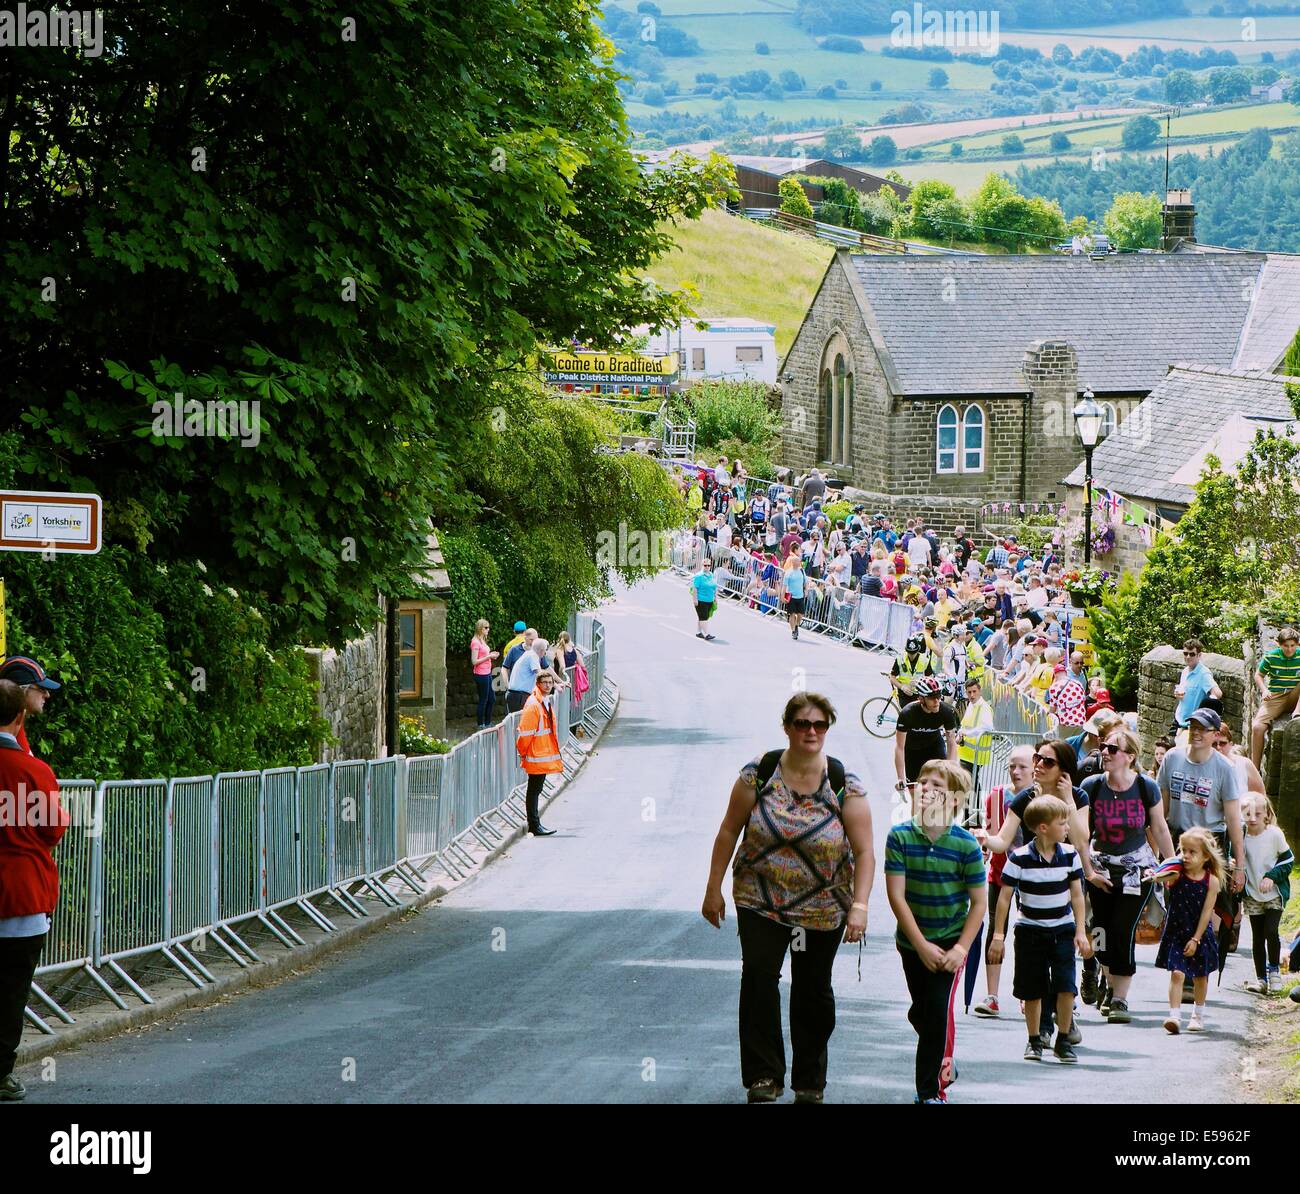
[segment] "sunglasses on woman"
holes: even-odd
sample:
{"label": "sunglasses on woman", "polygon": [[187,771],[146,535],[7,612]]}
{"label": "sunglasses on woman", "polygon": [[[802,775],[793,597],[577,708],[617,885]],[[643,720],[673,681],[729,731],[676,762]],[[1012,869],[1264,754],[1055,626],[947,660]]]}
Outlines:
{"label": "sunglasses on woman", "polygon": [[1113,743],[1108,743],[1101,745],[1100,750],[1105,753],[1112,755],[1118,754],[1125,749],[1121,746]]}
{"label": "sunglasses on woman", "polygon": [[805,732],[812,730],[819,734],[823,734],[827,732],[831,723],[827,720],[811,720],[804,718],[798,718],[793,720],[791,724],[796,731],[801,732]]}
{"label": "sunglasses on woman", "polygon": [[1059,766],[1058,761],[1052,756],[1039,753],[1033,754],[1033,761],[1045,767],[1050,767]]}

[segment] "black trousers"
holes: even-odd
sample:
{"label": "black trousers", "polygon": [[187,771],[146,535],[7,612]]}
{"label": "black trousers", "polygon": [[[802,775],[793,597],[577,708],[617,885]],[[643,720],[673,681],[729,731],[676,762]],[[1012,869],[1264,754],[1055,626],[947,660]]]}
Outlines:
{"label": "black trousers", "polygon": [[787,948],[791,951],[790,1033],[792,1049],[791,1083],[794,1090],[823,1091],[825,1086],[828,1060],[827,1046],[835,1026],[835,1005],[831,976],[834,959],[845,929],[802,931],[803,949],[792,948],[797,930],[744,907],[736,909],[743,961],[739,1007],[739,1028],[742,1082],[746,1087],[768,1077],[784,1087],[786,1066],[782,1032],[779,979]]}
{"label": "black trousers", "polygon": [[[954,974],[944,970],[930,972],[916,952],[900,945],[899,950],[912,1003],[907,1016],[918,1036],[915,1063],[916,1092],[922,1101],[935,1097],[940,1091],[939,1077],[945,1050],[949,1018],[949,1010]],[[935,942],[942,950],[950,949],[959,938],[955,937],[949,940]]]}
{"label": "black trousers", "polygon": [[29,997],[31,985],[47,935],[41,934],[36,936],[12,938],[0,938],[0,1079],[7,1077],[13,1071],[24,1022],[24,1009]]}
{"label": "black trousers", "polygon": [[1150,881],[1142,883],[1140,895],[1125,894],[1122,889],[1123,872],[1112,868],[1108,871],[1112,884],[1110,892],[1094,886],[1089,893],[1092,910],[1092,924],[1094,932],[1098,929],[1103,930],[1097,940],[1096,956],[1100,965],[1108,968],[1114,977],[1132,977],[1136,972],[1135,951],[1135,938],[1137,924],[1153,885]]}
{"label": "black trousers", "polygon": [[511,713],[516,712],[522,709],[526,703],[530,693],[526,692],[517,692],[512,690],[507,692],[506,701],[507,712]]}
{"label": "black trousers", "polygon": [[528,828],[533,831],[540,825],[539,800],[547,778],[546,774],[529,774],[525,794]]}
{"label": "black trousers", "polygon": [[1282,910],[1280,907],[1260,914],[1250,915],[1253,959],[1257,977],[1263,980],[1266,976],[1266,965],[1276,970],[1280,965],[1280,946],[1279,929]]}

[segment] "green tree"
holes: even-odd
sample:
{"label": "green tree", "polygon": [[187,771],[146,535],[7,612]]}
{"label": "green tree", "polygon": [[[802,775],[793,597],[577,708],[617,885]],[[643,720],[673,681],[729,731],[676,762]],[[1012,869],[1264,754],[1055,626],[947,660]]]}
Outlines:
{"label": "green tree", "polygon": [[1071,142],[1067,134],[1060,132],[1053,132],[1049,139],[1049,147],[1052,152],[1059,153],[1070,150]]}
{"label": "green tree", "polygon": [[1000,146],[1002,153],[1010,155],[1023,153],[1025,148],[1023,141],[1018,134],[1005,134],[1001,139]]}
{"label": "green tree", "polygon": [[813,210],[804,189],[796,179],[787,177],[780,180],[778,186],[778,190],[780,202],[779,206],[782,211],[811,220],[813,216]]}
{"label": "green tree", "polygon": [[863,145],[861,139],[849,126],[836,126],[827,130],[823,139],[822,152],[828,159],[841,161],[860,160],[863,154]]}
{"label": "green tree", "polygon": [[1191,103],[1200,99],[1203,91],[1200,81],[1189,69],[1175,69],[1166,76],[1164,83],[1165,98],[1169,103],[1182,105]]}
{"label": "green tree", "polygon": [[942,89],[948,86],[949,80],[948,72],[940,67],[936,67],[931,69],[928,75],[927,85],[931,89]]}
{"label": "green tree", "polygon": [[[1279,371],[1284,374],[1294,376],[1300,376],[1300,328],[1288,347]],[[1296,418],[1300,418],[1299,411]]]}
{"label": "green tree", "polygon": [[1141,150],[1149,147],[1157,141],[1160,135],[1160,128],[1155,119],[1148,115],[1140,115],[1131,118],[1123,125],[1121,138],[1123,147],[1128,150]]}
{"label": "green tree", "polygon": [[1064,216],[1058,204],[1038,197],[1028,198],[1020,193],[1013,182],[1001,175],[988,174],[973,198],[971,206],[976,230],[980,238],[1020,251],[1027,246],[1042,248],[1063,238],[1065,234]]}
{"label": "green tree", "polygon": [[939,237],[948,235],[950,229],[934,224],[933,218],[937,213],[931,210],[936,201],[956,200],[956,190],[953,185],[936,179],[922,179],[913,187],[908,202],[910,231],[920,236]]}
{"label": "green tree", "polygon": [[[162,561],[189,559],[200,543],[209,569],[265,610],[271,642],[339,640],[374,618],[375,594],[404,586],[421,561],[428,519],[462,515],[472,504],[463,479],[468,444],[494,407],[493,378],[528,367],[537,341],[613,343],[628,325],[674,323],[686,309],[685,297],[643,285],[644,268],[672,243],[667,220],[695,216],[725,188],[726,166],[684,163],[644,174],[633,155],[610,49],[584,0],[482,0],[474,6],[394,5],[385,0],[159,3],[116,11],[103,57],[82,62],[56,52],[9,55],[0,262],[6,279],[5,399],[0,426],[21,429],[18,486],[96,490],[104,496],[109,538]],[[180,391],[186,399],[260,403],[257,448],[230,437],[169,435],[151,407]]]}
{"label": "green tree", "polygon": [[1126,192],[1117,195],[1103,218],[1103,227],[1107,235],[1116,246],[1124,249],[1155,248],[1160,246],[1163,231],[1161,203],[1158,196],[1153,193]]}
{"label": "green tree", "polygon": [[1252,77],[1244,68],[1230,67],[1212,71],[1207,78],[1207,94],[1214,104],[1228,103],[1249,97]]}
{"label": "green tree", "polygon": [[867,148],[867,155],[870,162],[875,165],[889,165],[897,159],[897,146],[894,140],[886,135],[880,135],[873,138]]}
{"label": "green tree", "polygon": [[803,78],[794,70],[788,69],[781,72],[779,76],[779,82],[782,88],[787,91],[800,91],[804,89],[805,85]]}

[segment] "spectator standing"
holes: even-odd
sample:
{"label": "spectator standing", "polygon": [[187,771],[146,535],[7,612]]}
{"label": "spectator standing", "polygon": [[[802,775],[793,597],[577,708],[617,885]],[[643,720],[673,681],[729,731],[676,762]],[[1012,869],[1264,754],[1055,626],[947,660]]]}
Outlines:
{"label": "spectator standing", "polygon": [[546,639],[533,638],[530,646],[519,655],[511,670],[507,694],[507,708],[510,713],[521,710],[535,690],[540,676],[545,673],[556,679],[546,665],[545,658],[549,643]]}
{"label": "spectator standing", "polygon": [[1180,729],[1187,729],[1191,714],[1202,706],[1207,696],[1222,701],[1223,694],[1212,673],[1203,661],[1203,646],[1199,639],[1190,638],[1185,641],[1183,649],[1184,665],[1175,688],[1175,696],[1179,698],[1175,713],[1175,719]]}
{"label": "spectator standing", "polygon": [[495,700],[492,684],[493,660],[498,659],[501,653],[490,650],[488,639],[490,624],[487,619],[478,619],[470,644],[470,653],[472,670],[477,690],[477,729],[490,727]]}
{"label": "spectator standing", "polygon": [[963,768],[974,776],[976,765],[987,766],[991,756],[991,735],[994,728],[994,721],[992,708],[984,697],[979,679],[969,678],[964,682],[967,704],[961,718],[958,734],[958,759]]}
{"label": "spectator standing", "polygon": [[827,485],[821,473],[817,468],[813,468],[802,484],[802,500],[805,507],[815,501],[819,502],[825,498],[827,491]]}
{"label": "spectator standing", "polygon": [[52,693],[60,689],[60,683],[50,679],[39,663],[30,657],[13,656],[6,659],[0,670],[0,679],[9,680],[24,690],[26,717],[20,727],[17,735],[20,747],[29,755],[33,754],[26,732],[26,719],[43,716],[48,701]]}
{"label": "spectator standing", "polygon": [[1293,715],[1300,696],[1300,654],[1296,653],[1300,641],[1300,632],[1289,626],[1279,631],[1277,647],[1268,652],[1260,662],[1255,679],[1263,699],[1252,725],[1251,758],[1257,768],[1261,767],[1266,738],[1272,723],[1280,717]]}
{"label": "spectator standing", "polygon": [[717,578],[713,571],[703,566],[701,561],[702,566],[691,579],[690,586],[694,603],[698,627],[696,638],[712,641],[715,637],[709,630],[709,624],[717,606]]}
{"label": "spectator standing", "polygon": [[1204,1011],[1209,975],[1218,969],[1218,940],[1210,930],[1211,918],[1218,894],[1225,882],[1225,864],[1213,835],[1200,827],[1183,831],[1179,840],[1179,864],[1176,869],[1163,870],[1159,879],[1169,887],[1167,912],[1155,963],[1155,967],[1170,970],[1169,1012],[1164,1021],[1165,1030],[1176,1035],[1181,1031],[1181,1006],[1185,982],[1190,979],[1193,985],[1194,1005],[1188,1026],[1188,1032],[1204,1032]]}
{"label": "spectator standing", "polygon": [[908,563],[913,572],[923,568],[928,569],[932,564],[932,550],[930,540],[917,530],[912,536],[906,548]]}
{"label": "spectator standing", "polygon": [[48,765],[25,751],[18,742],[26,717],[26,692],[11,680],[0,680],[0,793],[27,792],[29,802],[39,795],[38,817],[0,817],[0,1101],[21,1101],[27,1094],[23,1083],[13,1071],[23,1028],[25,1006],[58,900],[58,873],[52,852],[65,833],[70,819],[58,800],[59,785]]}
{"label": "spectator standing", "polygon": [[787,560],[784,573],[784,583],[787,596],[787,615],[793,641],[798,641],[799,629],[804,610],[806,582],[806,575],[796,555]]}

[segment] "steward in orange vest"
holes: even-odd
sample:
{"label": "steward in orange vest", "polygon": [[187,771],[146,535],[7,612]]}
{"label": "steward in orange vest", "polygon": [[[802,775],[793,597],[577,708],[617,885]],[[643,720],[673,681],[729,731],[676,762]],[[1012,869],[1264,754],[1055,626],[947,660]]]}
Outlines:
{"label": "steward in orange vest", "polygon": [[554,832],[543,827],[540,822],[538,804],[547,774],[563,772],[552,694],[555,682],[554,677],[548,673],[540,676],[536,686],[522,709],[516,743],[521,766],[527,774],[526,802],[529,831],[538,836],[547,836]]}

